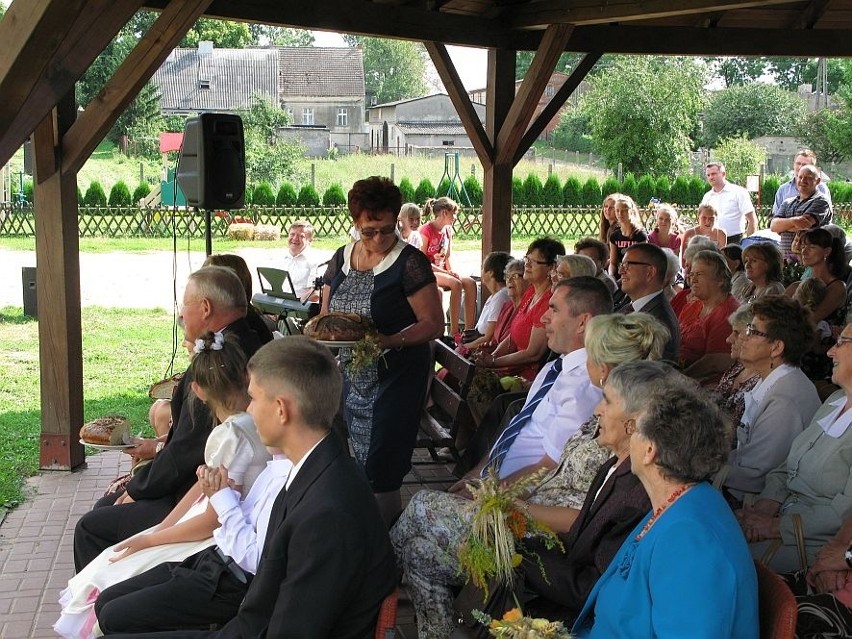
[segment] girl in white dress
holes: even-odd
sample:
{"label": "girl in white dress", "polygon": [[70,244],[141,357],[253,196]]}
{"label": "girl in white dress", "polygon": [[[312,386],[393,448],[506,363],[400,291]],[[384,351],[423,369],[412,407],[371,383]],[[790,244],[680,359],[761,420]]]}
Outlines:
{"label": "girl in white dress", "polygon": [[[215,543],[211,534],[219,525],[216,514],[201,491],[200,485],[196,483],[161,523],[105,550],[83,570],[71,579],[60,597],[61,615],[53,628],[60,636],[70,639],[85,639],[101,635],[94,612],[93,605],[99,593],[107,587],[141,573],[163,562],[179,561]],[[197,400],[208,404],[214,417],[215,425],[208,438],[205,450],[205,463],[210,467],[226,466],[230,483],[245,496],[271,456],[261,442],[252,419],[245,411],[250,401],[247,390],[246,359],[238,344],[219,333],[208,332],[195,342],[193,359],[187,373],[193,380],[191,384]]]}

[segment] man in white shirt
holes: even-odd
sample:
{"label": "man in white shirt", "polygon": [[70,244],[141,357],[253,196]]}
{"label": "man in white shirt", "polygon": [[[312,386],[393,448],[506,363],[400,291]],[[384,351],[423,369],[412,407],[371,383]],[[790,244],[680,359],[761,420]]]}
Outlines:
{"label": "man in white shirt", "polygon": [[[343,381],[336,361],[328,349],[302,335],[266,343],[248,363],[250,404],[249,409],[263,444],[280,450],[294,464],[272,505],[255,576],[249,583],[235,616],[220,631],[184,630],[119,636],[230,639],[310,637],[333,637],[337,639],[360,639],[372,634],[381,603],[397,586],[396,564],[387,531],[366,478],[330,429],[339,405],[328,401],[328,397],[339,397]],[[160,617],[162,608],[155,606],[146,609],[150,617]],[[175,605],[189,606],[185,594],[177,598]],[[208,595],[214,599],[220,594],[218,589]]]}
{"label": "man in white shirt", "polygon": [[237,491],[229,487],[227,471],[223,468],[198,467],[198,477],[203,491],[208,497],[221,525],[212,533],[216,544],[177,563],[164,563],[104,590],[96,600],[95,611],[102,631],[106,634],[168,630],[180,627],[204,627],[214,623],[225,623],[235,616],[248,587],[248,581],[257,571],[274,501],[292,473],[293,464],[278,451],[257,478],[245,499],[241,501]]}
{"label": "man in white shirt", "polygon": [[313,236],[313,226],[307,221],[300,220],[291,224],[288,235],[288,247],[281,264],[281,268],[289,273],[296,294],[302,299],[309,295],[313,290],[314,281],[317,276],[317,267],[321,261],[319,257],[311,247]]}
{"label": "man in white shirt", "polygon": [[735,243],[739,244],[745,234],[750,235],[755,232],[757,225],[756,214],[748,191],[743,187],[731,183],[726,180],[726,171],[724,165],[720,162],[709,162],[705,168],[705,174],[712,188],[703,196],[701,205],[710,204],[717,210],[717,226],[725,231],[729,243]]}
{"label": "man in white shirt", "polygon": [[[473,470],[451,488],[450,492],[463,493],[469,479],[480,475],[482,469],[489,465],[496,466],[495,459],[499,458],[498,474],[502,479],[513,480],[542,468],[555,468],[560,458],[565,443],[592,414],[601,397],[601,391],[591,384],[586,367],[586,352],[584,346],[585,327],[592,317],[612,312],[612,298],[604,283],[594,277],[585,276],[559,281],[550,300],[548,311],[542,317],[550,350],[560,355],[559,360],[546,364],[534,380],[523,408],[507,425],[489,452]],[[561,371],[542,399],[537,396],[557,362],[561,362]],[[533,412],[516,434],[511,432],[525,411],[534,406]],[[505,452],[499,451],[508,434],[512,440]]]}
{"label": "man in white shirt", "polygon": [[[776,193],[772,209],[772,215],[775,216],[778,212],[782,204],[786,199],[797,196],[799,191],[797,187],[796,180],[800,168],[805,165],[818,166],[817,157],[813,151],[809,149],[803,149],[798,151],[794,159],[791,179],[780,186]],[[820,172],[820,181],[817,186],[817,191],[823,195],[831,206],[832,200],[830,192],[826,184],[822,180],[823,176]]]}

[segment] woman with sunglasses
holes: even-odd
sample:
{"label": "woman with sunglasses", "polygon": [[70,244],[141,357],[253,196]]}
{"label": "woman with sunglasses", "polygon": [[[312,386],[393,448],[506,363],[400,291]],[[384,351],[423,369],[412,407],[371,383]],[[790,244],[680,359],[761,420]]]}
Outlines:
{"label": "woman with sunglasses", "polygon": [[741,504],[747,495],[755,496],[762,491],[767,474],[784,461],[795,438],[810,422],[821,403],[815,387],[800,369],[802,358],[811,347],[815,338],[815,329],[808,310],[786,296],[764,296],[750,305],[751,318],[737,338],[738,358],[744,367],[756,373],[759,379],[753,389],[744,392],[744,411],[736,428],[736,447],[731,453],[719,479],[731,503]]}
{"label": "woman with sunglasses", "polygon": [[370,319],[377,329],[379,346],[385,353],[366,364],[354,365],[352,348],[340,348],[339,356],[344,377],[344,414],[356,460],[364,469],[385,520],[390,524],[401,511],[400,488],[404,476],[408,472],[432,363],[430,342],[441,334],[443,325],[441,302],[431,265],[424,255],[397,235],[397,214],[402,204],[402,197],[398,188],[387,178],[371,177],[355,183],[348,196],[348,206],[360,239],[336,250],[324,276],[323,312],[336,311],[355,313]]}
{"label": "woman with sunglasses", "polygon": [[481,353],[477,358],[477,364],[490,368],[500,369],[500,375],[517,375],[532,381],[538,373],[547,349],[547,340],[541,318],[548,308],[551,294],[551,273],[556,265],[557,257],[566,253],[564,245],[557,240],[550,238],[540,238],[531,243],[524,258],[524,278],[529,286],[522,299],[510,326],[510,335],[499,343],[491,353]]}
{"label": "woman with sunglasses", "polygon": [[[839,531],[844,517],[852,513],[852,427],[852,402],[849,395],[852,385],[852,325],[847,325],[829,352],[833,365],[832,381],[841,388],[829,397],[817,411],[808,427],[794,439],[785,461],[767,475],[764,488],[753,507],[745,506],[738,516],[755,558],[766,558],[769,567],[778,572],[800,569],[796,538],[797,518],[800,522],[807,565],[814,566],[818,551]],[[778,549],[767,554],[770,546]]]}
{"label": "woman with sunglasses", "polygon": [[461,306],[464,301],[464,330],[473,329],[476,323],[476,284],[472,278],[459,275],[453,271],[451,264],[451,245],[453,226],[458,209],[456,202],[447,197],[427,200],[424,207],[424,216],[433,218],[419,230],[422,238],[421,250],[431,262],[438,286],[442,289],[450,291],[449,314],[449,327],[451,336],[455,336],[459,331]]}

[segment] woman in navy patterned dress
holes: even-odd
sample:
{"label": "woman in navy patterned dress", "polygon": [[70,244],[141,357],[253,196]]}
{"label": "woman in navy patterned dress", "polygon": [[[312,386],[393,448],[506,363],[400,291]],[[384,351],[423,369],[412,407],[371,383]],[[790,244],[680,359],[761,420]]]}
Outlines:
{"label": "woman in navy patterned dress", "polygon": [[380,346],[388,351],[369,366],[353,366],[351,349],[340,349],[340,359],[344,377],[344,412],[356,460],[364,468],[385,520],[390,524],[401,511],[399,488],[408,470],[426,394],[432,363],[430,342],[443,332],[442,309],[434,274],[427,258],[397,235],[396,219],[403,200],[398,189],[388,178],[373,177],[356,182],[349,194],[348,207],[361,239],[336,250],[324,277],[324,311],[354,312],[370,319],[377,329]]}

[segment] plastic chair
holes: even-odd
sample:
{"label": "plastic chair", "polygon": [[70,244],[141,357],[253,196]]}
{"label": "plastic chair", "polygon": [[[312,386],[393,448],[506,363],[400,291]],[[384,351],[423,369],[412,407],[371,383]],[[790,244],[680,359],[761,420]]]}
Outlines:
{"label": "plastic chair", "polygon": [[398,589],[396,589],[386,597],[383,601],[380,608],[374,636],[375,639],[393,639],[396,634],[396,623],[398,600]]}
{"label": "plastic chair", "polygon": [[760,633],[760,639],[794,639],[795,635],[798,611],[795,597],[783,579],[757,560],[755,564],[758,582]]}

